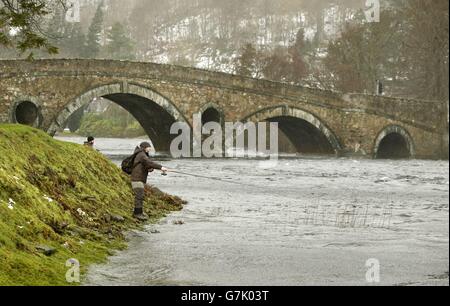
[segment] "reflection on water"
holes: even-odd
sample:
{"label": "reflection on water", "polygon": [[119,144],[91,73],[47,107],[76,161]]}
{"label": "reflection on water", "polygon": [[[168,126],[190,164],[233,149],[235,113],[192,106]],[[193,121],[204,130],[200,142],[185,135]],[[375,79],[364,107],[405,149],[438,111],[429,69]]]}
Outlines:
{"label": "reflection on water", "polygon": [[[379,259],[382,268],[381,285],[416,284],[421,285],[448,284],[449,244],[449,167],[448,161],[396,161],[311,158],[280,160],[275,168],[262,168],[256,160],[171,160],[165,165],[187,173],[221,179],[221,181],[172,173],[166,178],[152,173],[148,181],[167,192],[180,196],[190,202],[183,211],[172,214],[156,225],[148,226],[145,231],[130,233],[130,247],[110,259],[109,263],[92,267],[85,283],[89,285],[188,285],[192,284],[223,285],[366,285],[366,261],[371,258]],[[132,140],[100,140],[96,142],[102,152],[127,153],[140,141]],[[351,213],[359,209],[358,219]]]}

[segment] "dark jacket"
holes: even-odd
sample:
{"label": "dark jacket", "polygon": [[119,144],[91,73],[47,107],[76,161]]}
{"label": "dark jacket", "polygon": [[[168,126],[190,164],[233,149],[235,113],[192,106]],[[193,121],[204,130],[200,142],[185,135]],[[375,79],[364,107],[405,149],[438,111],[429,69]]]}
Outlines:
{"label": "dark jacket", "polygon": [[161,170],[162,166],[161,165],[152,161],[149,156],[145,151],[138,147],[137,147],[135,151],[137,154],[134,161],[134,167],[131,176],[131,182],[143,182],[145,185],[147,181],[148,173],[155,169]]}

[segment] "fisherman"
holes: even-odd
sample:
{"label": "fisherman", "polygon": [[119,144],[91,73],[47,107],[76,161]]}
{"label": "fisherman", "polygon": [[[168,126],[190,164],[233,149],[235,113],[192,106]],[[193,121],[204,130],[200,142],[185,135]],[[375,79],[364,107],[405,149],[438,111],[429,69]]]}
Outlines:
{"label": "fisherman", "polygon": [[135,202],[134,217],[141,221],[147,221],[148,217],[143,210],[143,204],[145,197],[145,185],[147,181],[148,173],[153,171],[155,169],[162,171],[164,175],[170,170],[164,167],[159,164],[154,162],[150,159],[149,154],[151,147],[150,143],[146,142],[142,142],[135,150],[136,155],[134,159],[131,175],[132,188],[135,195]]}
{"label": "fisherman", "polygon": [[86,142],[84,142],[84,146],[86,146],[90,148],[93,148],[94,147],[95,139],[93,136],[90,136],[88,137]]}

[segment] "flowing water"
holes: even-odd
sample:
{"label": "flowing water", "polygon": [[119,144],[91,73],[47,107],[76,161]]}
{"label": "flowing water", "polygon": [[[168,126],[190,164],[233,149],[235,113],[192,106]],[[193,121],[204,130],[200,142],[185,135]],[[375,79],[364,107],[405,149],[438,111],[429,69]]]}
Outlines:
{"label": "flowing water", "polygon": [[[174,173],[164,177],[153,172],[148,181],[164,191],[181,197],[189,202],[182,211],[172,214],[155,225],[149,225],[142,231],[129,233],[129,248],[112,256],[107,264],[92,266],[85,281],[86,285],[368,285],[373,267],[365,264],[380,263],[380,285],[448,285],[449,257],[449,161],[386,161],[325,158],[280,159],[276,168],[269,168],[255,160],[175,160],[163,162],[165,166],[204,177],[195,177]],[[97,148],[118,162],[117,156],[129,155],[140,140],[97,139]],[[81,139],[65,139],[81,143]]]}

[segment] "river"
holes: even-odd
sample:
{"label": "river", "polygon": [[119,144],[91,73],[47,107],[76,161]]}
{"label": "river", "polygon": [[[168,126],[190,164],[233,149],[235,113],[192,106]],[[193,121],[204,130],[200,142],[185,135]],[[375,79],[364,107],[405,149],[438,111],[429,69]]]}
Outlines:
{"label": "river", "polygon": [[[223,160],[171,160],[163,163],[167,167],[202,176],[196,177],[173,173],[165,177],[152,173],[148,182],[164,191],[181,197],[189,202],[182,211],[171,214],[157,224],[147,226],[145,230],[128,233],[129,248],[112,256],[106,264],[95,265],[90,268],[85,281],[85,285],[371,285],[449,285],[449,161],[415,161],[363,160],[312,157],[294,159],[281,159],[275,168],[267,168],[258,161],[237,159]],[[120,157],[131,153],[140,140],[97,139],[96,147],[118,164]],[[82,143],[82,138],[62,138],[58,139]],[[368,273],[379,266],[379,274]]]}

